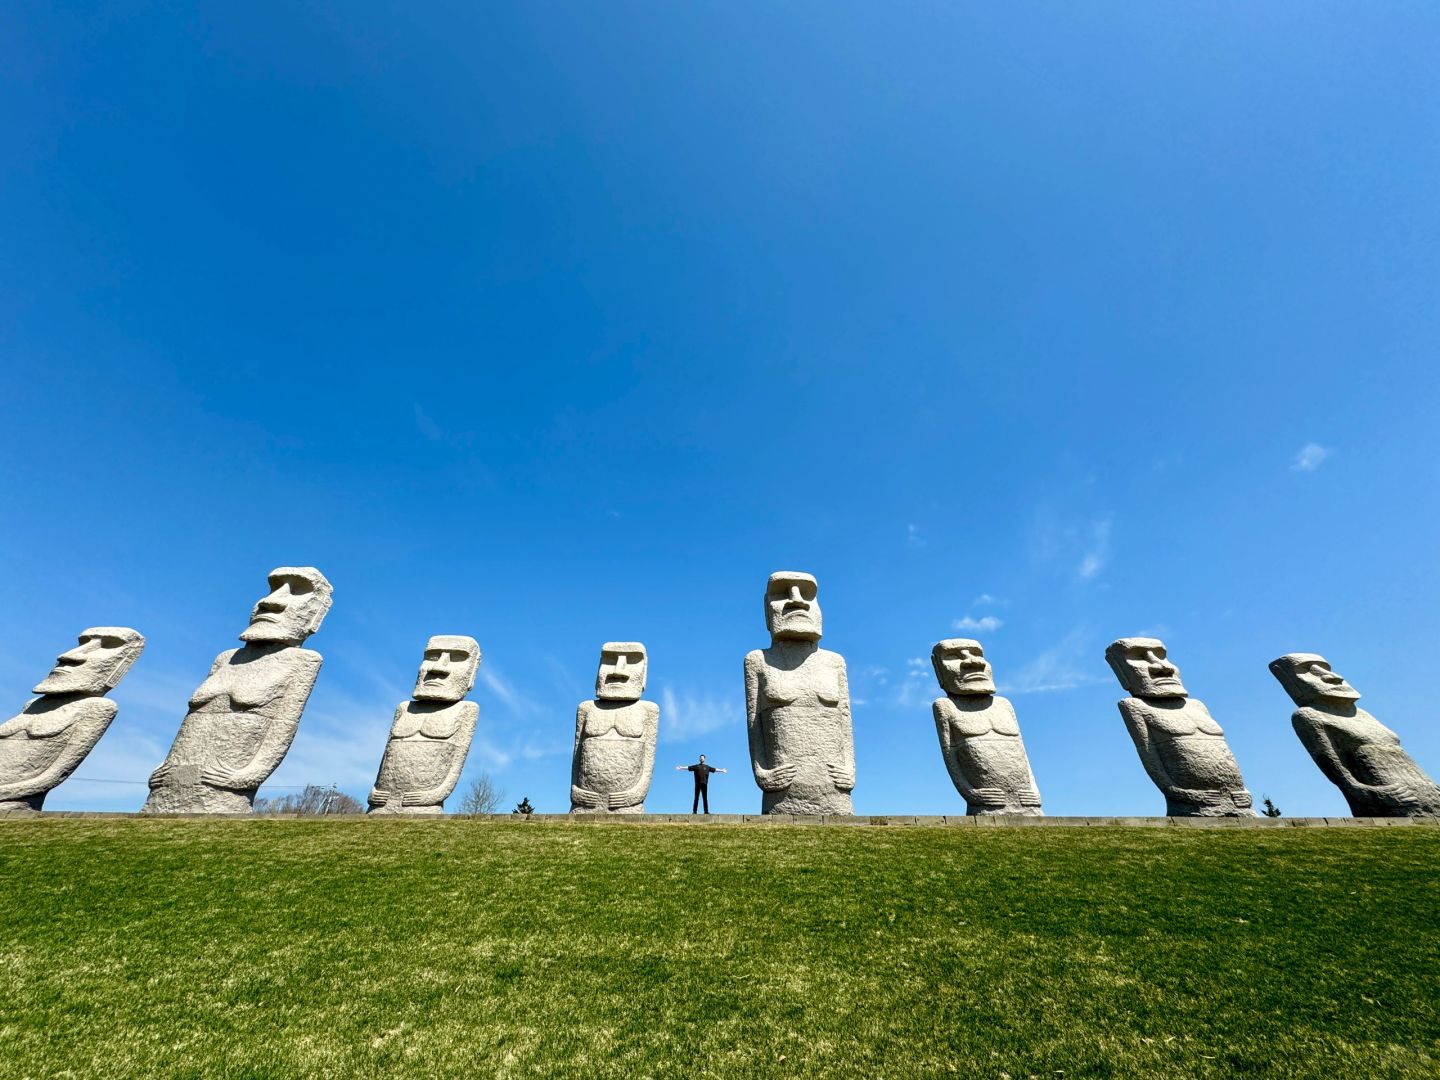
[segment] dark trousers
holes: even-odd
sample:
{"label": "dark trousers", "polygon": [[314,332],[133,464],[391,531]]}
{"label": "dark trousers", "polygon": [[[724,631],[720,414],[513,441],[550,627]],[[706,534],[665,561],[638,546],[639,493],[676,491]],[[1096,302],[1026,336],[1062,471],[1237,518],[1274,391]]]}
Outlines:
{"label": "dark trousers", "polygon": [[703,799],[704,807],[704,813],[709,815],[708,800],[708,785],[696,785],[694,799],[692,806],[692,814],[696,813]]}

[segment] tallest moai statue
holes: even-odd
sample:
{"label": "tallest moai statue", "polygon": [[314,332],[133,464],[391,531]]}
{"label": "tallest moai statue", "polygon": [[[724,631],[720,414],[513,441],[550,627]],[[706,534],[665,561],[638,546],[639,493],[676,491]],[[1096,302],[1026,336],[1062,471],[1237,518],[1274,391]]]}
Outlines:
{"label": "tallest moai statue", "polygon": [[300,647],[320,626],[332,603],[332,586],[320,571],[312,567],[280,567],[269,573],[270,593],[255,604],[248,627],[240,636],[244,646],[221,653],[191,698],[187,715],[165,760],[149,778],[150,792],[143,813],[251,813],[256,792],[287,754],[323,659],[318,653]]}
{"label": "tallest moai statue", "polygon": [[846,664],[839,654],[819,648],[822,624],[815,577],[805,573],[779,572],[770,576],[765,597],[766,622],[773,641],[769,649],[750,651],[744,662],[749,745],[755,779],[762,792],[762,812],[813,815],[847,815],[853,812],[851,792],[857,782]]}

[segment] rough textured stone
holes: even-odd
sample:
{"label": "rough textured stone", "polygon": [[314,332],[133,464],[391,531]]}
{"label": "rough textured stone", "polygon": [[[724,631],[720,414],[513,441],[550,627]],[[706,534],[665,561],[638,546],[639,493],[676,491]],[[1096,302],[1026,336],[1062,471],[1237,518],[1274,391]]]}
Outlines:
{"label": "rough textured stone", "polygon": [[966,801],[969,815],[1015,814],[1041,816],[1041,802],[1011,702],[996,695],[992,671],[979,642],[969,639],[946,639],[932,648],[932,663],[939,683],[947,696],[935,700],[932,709],[944,762],[956,789]]}
{"label": "rough textured stone", "polygon": [[472,740],[478,716],[478,704],[463,700],[471,690],[482,655],[477,641],[467,636],[439,635],[428,639],[411,700],[398,705],[374,786],[368,797],[370,814],[442,815],[443,805],[456,786]]}
{"label": "rough textured stone", "polygon": [[332,603],[331,583],[314,567],[280,567],[269,573],[270,593],[255,605],[247,629],[239,636],[245,646],[221,653],[191,698],[187,714],[167,757],[149,778],[151,791],[143,811],[150,813],[249,814],[256,792],[287,754],[322,662],[321,654],[298,647],[319,628]]}
{"label": "rough textured stone", "polygon": [[1189,698],[1176,667],[1168,660],[1164,643],[1153,638],[1122,638],[1110,644],[1105,655],[1123,688],[1132,695],[1117,704],[1147,772],[1165,796],[1168,817],[1253,817],[1252,800],[1222,730],[1201,701]]}
{"label": "rough textured stone", "polygon": [[0,725],[0,812],[39,811],[48,792],[68,778],[91,751],[115,717],[118,706],[103,696],[117,685],[142,652],[146,640],[135,630],[124,627],[93,627],[80,632],[77,646],[59,656],[53,669],[32,691],[39,695],[27,703],[18,715]]}
{"label": "rough textured stone", "polygon": [[815,578],[805,573],[779,572],[770,576],[765,597],[766,624],[772,639],[771,648],[749,652],[744,663],[749,744],[754,776],[762,792],[762,812],[808,815],[851,815],[856,772],[846,663],[839,654],[818,648],[823,629]]}
{"label": "rough textured stone", "polygon": [[1354,816],[1384,818],[1440,815],[1440,787],[1427,775],[1401,746],[1400,737],[1356,704],[1361,695],[1318,654],[1292,653],[1273,660],[1268,666],[1298,707],[1291,716],[1294,729],[1322,773],[1341,790]]}
{"label": "rough textured stone", "polygon": [[593,700],[581,702],[577,709],[572,761],[571,814],[641,814],[651,781],[658,731],[659,708],[655,703],[642,700],[648,671],[646,647],[638,642],[607,642],[602,646]]}

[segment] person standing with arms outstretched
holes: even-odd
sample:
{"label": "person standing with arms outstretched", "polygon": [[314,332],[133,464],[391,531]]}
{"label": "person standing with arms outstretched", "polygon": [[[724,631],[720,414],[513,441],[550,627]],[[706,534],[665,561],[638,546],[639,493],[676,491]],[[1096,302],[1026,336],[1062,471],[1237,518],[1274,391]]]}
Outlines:
{"label": "person standing with arms outstretched", "polygon": [[712,767],[706,763],[705,754],[700,754],[698,763],[687,766],[682,765],[675,767],[677,771],[691,771],[694,775],[695,792],[692,807],[692,814],[697,813],[703,799],[704,812],[707,816],[710,812],[708,805],[708,781],[710,774],[717,772],[726,773],[728,769]]}

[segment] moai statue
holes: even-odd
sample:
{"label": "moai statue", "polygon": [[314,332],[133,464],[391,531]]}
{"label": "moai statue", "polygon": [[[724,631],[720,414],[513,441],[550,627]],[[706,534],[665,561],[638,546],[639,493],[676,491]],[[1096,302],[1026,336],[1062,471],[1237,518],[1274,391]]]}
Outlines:
{"label": "moai statue", "polygon": [[603,645],[596,679],[594,700],[581,702],[577,709],[572,764],[571,813],[641,814],[651,781],[658,733],[659,706],[642,698],[648,671],[646,646],[637,642],[608,642]]}
{"label": "moai statue", "polygon": [[1440,788],[1402,748],[1399,737],[1356,703],[1361,696],[1322,656],[1295,652],[1272,661],[1269,667],[1297,706],[1291,718],[1296,733],[1324,775],[1341,790],[1355,816],[1367,817],[1440,816]]}
{"label": "moai statue", "polygon": [[32,691],[40,696],[29,701],[18,715],[0,725],[0,812],[39,811],[48,792],[69,778],[100,739],[116,715],[118,705],[103,695],[115,688],[144,649],[145,640],[137,631],[126,627],[92,627],[81,632],[77,646],[58,657],[55,667]]}
{"label": "moai statue", "polygon": [[1201,701],[1189,698],[1175,666],[1168,661],[1164,643],[1152,638],[1122,638],[1109,645],[1105,656],[1124,689],[1132,695],[1117,704],[1147,772],[1166,797],[1166,815],[1176,817],[1253,817],[1251,794],[1244,788],[1239,766],[1220,728]]}
{"label": "moai statue", "polygon": [[398,705],[374,786],[368,798],[370,814],[442,815],[444,802],[456,787],[472,740],[478,716],[478,704],[463,700],[472,688],[481,657],[478,643],[471,637],[442,635],[428,639],[411,700]]}
{"label": "moai statue", "polygon": [[766,624],[773,641],[769,649],[750,651],[744,661],[749,745],[755,779],[762,792],[762,813],[845,816],[853,812],[851,792],[857,782],[846,664],[840,655],[818,647],[823,630],[815,577],[805,573],[779,572],[770,576],[765,597]]}
{"label": "moai statue", "polygon": [[966,802],[969,816],[1004,814],[1041,816],[1041,800],[1028,760],[1013,707],[1007,698],[996,696],[992,670],[979,642],[969,639],[949,639],[938,642],[932,649],[932,663],[938,680],[946,695],[933,701],[932,710],[946,767],[956,788]]}
{"label": "moai statue", "polygon": [[332,603],[332,587],[326,578],[314,567],[280,567],[269,573],[270,593],[255,604],[248,627],[240,636],[244,646],[221,653],[191,698],[188,712],[166,758],[148,779],[151,791],[143,813],[251,813],[255,794],[287,754],[322,663],[321,655],[299,646],[319,628]]}

